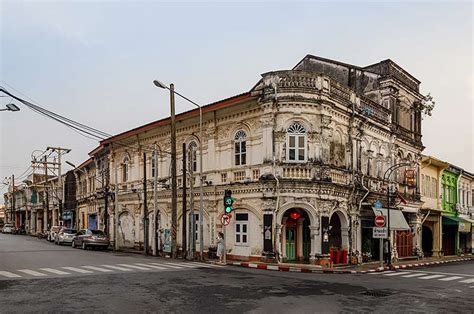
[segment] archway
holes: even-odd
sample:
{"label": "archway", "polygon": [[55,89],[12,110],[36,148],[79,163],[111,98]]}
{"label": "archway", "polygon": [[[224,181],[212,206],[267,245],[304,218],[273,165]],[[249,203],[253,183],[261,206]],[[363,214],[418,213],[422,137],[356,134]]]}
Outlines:
{"label": "archway", "polygon": [[428,257],[432,256],[433,244],[433,234],[430,228],[426,226],[422,226],[422,248],[424,255],[424,256]]}
{"label": "archway", "polygon": [[120,213],[119,218],[119,230],[121,233],[122,247],[134,247],[135,237],[135,228],[133,216],[127,211],[125,212]]}
{"label": "archway", "polygon": [[333,214],[330,219],[329,228],[330,228],[329,235],[329,245],[334,248],[341,249],[342,247],[342,236],[341,225],[341,221],[338,215],[337,214]]}
{"label": "archway", "polygon": [[291,208],[286,210],[282,218],[282,250],[283,256],[288,261],[305,261],[309,260],[311,248],[310,226],[311,222],[308,214],[304,209],[298,208]]}

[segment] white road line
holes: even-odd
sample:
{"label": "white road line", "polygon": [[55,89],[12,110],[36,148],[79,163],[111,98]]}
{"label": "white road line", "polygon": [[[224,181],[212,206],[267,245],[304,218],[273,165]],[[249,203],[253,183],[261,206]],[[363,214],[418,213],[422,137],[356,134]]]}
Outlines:
{"label": "white road line", "polygon": [[121,267],[116,266],[112,265],[102,265],[100,266],[116,270],[127,271],[133,271],[133,269]]}
{"label": "white road line", "polygon": [[134,265],[126,264],[117,264],[118,266],[123,267],[135,269],[142,270],[148,270],[152,269],[150,267],[146,267]]}
{"label": "white road line", "polygon": [[109,269],[102,268],[93,266],[81,266],[81,267],[96,271],[103,272],[113,272],[113,270]]}
{"label": "white road line", "polygon": [[429,275],[431,276],[420,277],[417,279],[433,279],[437,278],[444,277],[444,275]]}
{"label": "white road line", "polygon": [[451,277],[441,278],[437,280],[444,281],[450,281],[460,279],[464,277],[458,276],[453,276]]}
{"label": "white road line", "polygon": [[381,272],[374,272],[368,273],[371,275],[380,275],[384,274],[395,273],[395,271],[385,271]]}
{"label": "white road line", "polygon": [[182,268],[182,267],[189,268],[195,268],[199,266],[193,265],[189,265],[185,263],[165,263],[163,264],[170,265],[174,265],[174,266]]}
{"label": "white road line", "polygon": [[214,268],[221,268],[225,266],[220,265],[208,264],[196,262],[189,262],[189,264],[197,265],[201,267]]}
{"label": "white road line", "polygon": [[22,277],[22,276],[6,271],[0,271],[0,275],[3,276],[7,277],[8,278],[18,278]]}
{"label": "white road line", "polygon": [[474,283],[474,278],[470,278],[472,279],[468,279],[460,281],[462,283]]}
{"label": "white road line", "polygon": [[94,273],[91,271],[79,268],[73,267],[61,267],[64,269],[79,273],[84,273],[82,274],[89,273]]}
{"label": "white road line", "polygon": [[165,270],[169,268],[153,265],[141,263],[134,263],[137,265],[141,266],[150,267],[155,269],[164,270]]}
{"label": "white road line", "polygon": [[394,273],[384,274],[384,276],[397,276],[410,273],[411,272],[396,272]]}
{"label": "white road line", "polygon": [[47,276],[47,274],[41,273],[36,271],[25,269],[21,270],[17,270],[19,271],[33,276],[39,277],[40,276]]}
{"label": "white road line", "polygon": [[414,273],[411,274],[402,276],[400,277],[406,278],[410,278],[415,277],[424,276],[427,274],[419,273],[412,274]]}
{"label": "white road line", "polygon": [[50,268],[41,268],[40,270],[56,274],[62,275],[66,275],[70,274],[70,273],[59,270],[54,269]]}
{"label": "white road line", "polygon": [[168,265],[171,263],[150,263],[150,264],[159,266],[171,268],[178,269],[182,269],[182,267],[175,266],[171,264],[172,265]]}
{"label": "white road line", "polygon": [[465,274],[455,273],[436,272],[432,271],[425,271],[411,270],[409,271],[414,272],[428,274],[440,274],[450,276],[455,276],[453,275],[468,277],[474,277],[474,275]]}

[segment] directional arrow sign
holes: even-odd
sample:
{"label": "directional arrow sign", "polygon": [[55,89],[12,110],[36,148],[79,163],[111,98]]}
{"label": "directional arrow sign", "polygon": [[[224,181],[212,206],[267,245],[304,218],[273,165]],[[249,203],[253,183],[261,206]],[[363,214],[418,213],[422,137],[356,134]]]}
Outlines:
{"label": "directional arrow sign", "polygon": [[227,214],[223,214],[221,217],[221,223],[225,226],[229,225],[230,224],[231,216],[232,215]]}

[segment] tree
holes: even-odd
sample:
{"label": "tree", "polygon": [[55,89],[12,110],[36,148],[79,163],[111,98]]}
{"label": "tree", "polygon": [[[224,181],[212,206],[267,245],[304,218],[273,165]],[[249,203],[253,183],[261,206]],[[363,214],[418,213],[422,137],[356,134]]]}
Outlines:
{"label": "tree", "polygon": [[430,116],[432,115],[432,112],[435,106],[435,102],[433,96],[429,92],[422,100],[421,102],[416,102],[415,105],[415,109],[420,111],[422,113],[423,117]]}

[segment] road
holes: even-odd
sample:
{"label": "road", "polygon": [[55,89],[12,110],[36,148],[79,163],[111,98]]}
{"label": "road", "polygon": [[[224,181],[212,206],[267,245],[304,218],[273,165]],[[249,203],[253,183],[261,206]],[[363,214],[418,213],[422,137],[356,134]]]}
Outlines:
{"label": "road", "polygon": [[426,312],[472,313],[474,308],[474,263],[469,262],[405,271],[370,274],[332,274],[280,272],[186,262],[132,254],[73,249],[65,246],[60,247],[42,240],[29,237],[0,234],[0,313],[59,312],[86,312],[121,313],[151,312],[194,313],[300,313],[383,312],[391,313]]}

